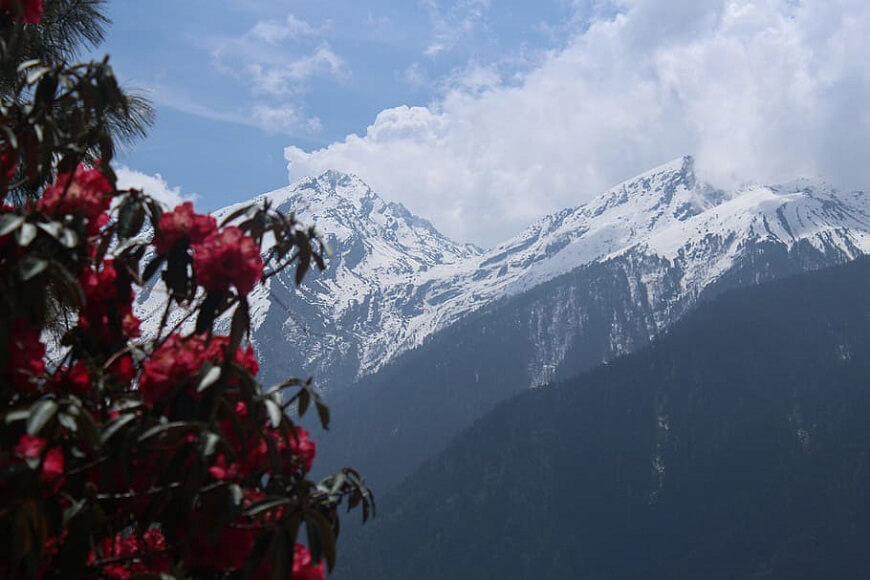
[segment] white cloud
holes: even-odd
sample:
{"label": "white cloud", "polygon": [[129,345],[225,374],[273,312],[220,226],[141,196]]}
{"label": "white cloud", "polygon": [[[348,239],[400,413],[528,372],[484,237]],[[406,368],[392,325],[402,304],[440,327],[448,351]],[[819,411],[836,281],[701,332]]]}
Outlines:
{"label": "white cloud", "polygon": [[307,22],[298,18],[291,13],[286,18],[284,22],[273,20],[264,20],[257,22],[250,32],[253,37],[271,44],[276,44],[282,41],[304,37],[317,36],[322,33],[320,28],[316,28]]}
{"label": "white cloud", "polygon": [[538,215],[582,202],[619,181],[685,153],[695,153],[702,173],[722,186],[752,180],[771,182],[803,175],[823,174],[845,186],[870,184],[870,108],[870,70],[865,63],[870,44],[870,4],[865,0],[614,0],[607,6],[595,1],[595,13],[601,15],[561,49],[552,52],[535,68],[510,85],[499,84],[481,68],[469,68],[467,86],[454,82],[439,100],[426,107],[399,107],[381,112],[362,136],[354,135],[310,153],[291,146],[285,152],[292,179],[331,168],[356,172],[389,199],[403,202],[452,236],[489,245],[517,232]]}
{"label": "white cloud", "polygon": [[252,117],[256,124],[268,132],[275,133],[295,133],[301,130],[312,133],[320,131],[322,127],[319,118],[306,118],[293,105],[288,105],[273,107],[257,103],[252,110]]}
{"label": "white cloud", "polygon": [[437,57],[439,54],[453,50],[462,40],[478,33],[483,22],[486,11],[490,5],[490,0],[454,0],[446,8],[437,0],[423,0],[422,4],[428,13],[432,32],[432,38],[424,51],[424,55],[431,58]]}
{"label": "white cloud", "polygon": [[239,36],[214,38],[204,44],[210,51],[213,65],[219,72],[246,84],[254,94],[281,97],[303,93],[307,89],[306,82],[314,76],[343,79],[349,75],[349,69],[344,59],[333,50],[329,43],[319,39],[326,28],[316,28],[290,14],[284,22],[269,20],[260,21]]}
{"label": "white cloud", "polygon": [[425,70],[419,62],[414,62],[406,68],[403,75],[405,82],[413,86],[418,87],[424,86],[429,82],[427,74]]}
{"label": "white cloud", "polygon": [[198,198],[196,194],[183,194],[180,187],[171,187],[160,174],[149,175],[124,166],[115,169],[119,189],[128,189],[132,188],[141,189],[147,194],[156,199],[167,207],[172,208],[186,201],[194,201]]}

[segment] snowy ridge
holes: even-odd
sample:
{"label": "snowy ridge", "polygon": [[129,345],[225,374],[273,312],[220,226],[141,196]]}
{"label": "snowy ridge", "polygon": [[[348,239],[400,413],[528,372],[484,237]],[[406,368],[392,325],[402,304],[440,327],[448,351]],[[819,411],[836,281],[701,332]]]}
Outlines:
{"label": "snowy ridge", "polygon": [[423,337],[458,319],[465,313],[502,296],[520,293],[581,266],[615,259],[633,252],[664,258],[684,272],[681,280],[684,291],[697,294],[731,267],[749,243],[764,241],[790,246],[804,239],[822,252],[841,252],[844,260],[870,252],[870,202],[862,192],[843,194],[805,179],[777,187],[756,187],[728,193],[697,182],[692,158],[686,156],[620,184],[586,204],[546,216],[515,237],[481,256],[423,274],[421,287],[443,280],[423,301],[430,305],[428,317],[413,321],[418,325],[417,337]]}
{"label": "snowy ridge", "polygon": [[[759,186],[725,193],[697,181],[692,157],[684,157],[624,182],[583,205],[543,217],[515,237],[488,251],[449,240],[428,223],[398,204],[385,202],[358,177],[331,171],[256,198],[268,197],[280,210],[293,211],[305,222],[314,222],[335,252],[325,273],[310,275],[300,290],[294,287],[291,274],[277,277],[251,294],[255,342],[275,379],[286,374],[314,374],[322,386],[338,387],[376,370],[402,352],[417,347],[437,331],[502,297],[518,294],[568,272],[596,263],[625,263],[636,291],[651,305],[660,298],[675,303],[697,295],[735,266],[753,246],[764,242],[790,248],[806,242],[833,263],[845,261],[870,252],[870,202],[863,193],[842,193],[820,182],[802,180],[779,186]],[[637,271],[638,256],[669,264],[669,275],[679,277],[679,292],[663,294],[659,282],[661,270]],[[662,304],[654,325],[659,329],[669,324],[668,304]],[[216,212],[224,216],[232,207]]]}

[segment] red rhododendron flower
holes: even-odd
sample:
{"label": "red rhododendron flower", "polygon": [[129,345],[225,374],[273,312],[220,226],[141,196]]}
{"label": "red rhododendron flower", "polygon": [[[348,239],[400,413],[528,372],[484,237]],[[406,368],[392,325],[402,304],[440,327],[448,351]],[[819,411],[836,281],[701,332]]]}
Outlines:
{"label": "red rhododendron flower", "polygon": [[[53,447],[46,454],[42,466],[42,471],[41,476],[44,481],[52,485],[55,491],[59,490],[63,482],[64,458],[61,448]],[[26,434],[21,436],[14,450],[17,455],[25,459],[39,458],[47,442],[43,437],[27,435]]]}
{"label": "red rhododendron flower", "polygon": [[131,355],[124,355],[115,360],[110,367],[110,371],[115,375],[117,380],[122,383],[131,383],[135,377],[136,371]]}
{"label": "red rhododendron flower", "polygon": [[166,548],[165,536],[158,529],[151,529],[142,534],[141,538],[134,534],[123,536],[119,534],[111,538],[104,538],[99,545],[101,554],[91,551],[88,561],[92,565],[99,560],[123,560],[102,566],[102,575],[111,578],[129,578],[135,575],[155,575],[169,571],[171,563],[166,554],[162,553]]}
{"label": "red rhododendron flower", "polygon": [[[257,358],[251,345],[246,347],[237,349],[234,358],[234,362],[248,371],[251,375],[256,375],[259,370],[259,366]],[[222,361],[230,340],[228,336],[213,336],[209,342],[206,353],[206,359],[214,361]]]}
{"label": "red rhododendron flower", "polygon": [[80,215],[88,220],[88,232],[94,234],[107,222],[108,217],[104,212],[109,209],[111,202],[111,194],[115,189],[99,170],[87,170],[80,164],[73,174],[68,173],[59,175],[55,183],[47,188],[37,204],[37,209],[49,215],[68,214]]}
{"label": "red rhododendron flower", "polygon": [[129,338],[139,337],[140,331],[140,320],[133,314],[132,307],[134,296],[129,275],[116,269],[113,260],[105,260],[100,271],[86,266],[79,278],[79,282],[85,295],[86,303],[79,316],[79,328],[90,335],[96,341],[105,345],[114,345]]}
{"label": "red rhododendron flower", "polygon": [[52,378],[50,382],[50,389],[56,392],[71,393],[78,395],[83,395],[91,392],[91,380],[89,371],[85,362],[80,360],[70,369],[64,366],[59,369]]}
{"label": "red rhododendron flower", "polygon": [[[22,10],[22,16],[24,21],[29,24],[37,24],[41,21],[43,14],[43,0],[19,0]],[[14,4],[15,0],[0,0],[0,11],[9,13],[15,9]]]}
{"label": "red rhododendron flower", "polygon": [[61,487],[63,483],[64,465],[64,457],[60,448],[55,447],[48,450],[43,463],[42,472],[42,477],[47,483],[51,484],[54,490],[58,491]]}
{"label": "red rhododendron flower", "polygon": [[158,254],[167,254],[175,244],[182,240],[186,240],[192,244],[197,244],[202,242],[217,229],[217,221],[212,217],[207,215],[195,214],[192,203],[187,202],[177,206],[173,211],[162,214],[158,224],[158,231],[153,243]]}
{"label": "red rhododendron flower", "polygon": [[299,468],[306,473],[310,471],[316,455],[316,442],[310,440],[308,431],[301,427],[296,426],[296,437],[289,437],[289,441],[285,440],[284,436],[280,431],[272,429],[268,429],[268,434],[273,442],[282,459],[288,463],[296,463]]}
{"label": "red rhododendron flower", "polygon": [[292,576],[294,580],[324,580],[325,576],[324,565],[322,561],[315,565],[308,549],[303,545],[297,543],[294,547],[294,554]]}
{"label": "red rhododendron flower", "polygon": [[309,473],[316,455],[316,442],[310,440],[308,431],[300,427],[296,427],[297,437],[290,440],[290,449],[294,456],[299,458],[304,471]]}
{"label": "red rhododendron flower", "polygon": [[198,283],[209,291],[222,292],[234,285],[241,295],[248,294],[263,275],[263,262],[259,248],[252,238],[242,233],[239,228],[231,226],[209,236],[202,243],[194,245],[194,265]]}
{"label": "red rhododendron flower", "polygon": [[136,317],[132,310],[132,306],[124,305],[124,307],[118,309],[123,312],[121,319],[122,328],[125,335],[130,338],[138,338],[141,334],[140,323],[141,323],[140,319]]}
{"label": "red rhododendron flower", "polygon": [[112,301],[116,301],[118,296],[118,274],[115,268],[113,260],[105,260],[102,265],[102,269],[97,271],[89,266],[85,268],[79,278],[79,282],[88,303],[94,303]]}
{"label": "red rhododendron flower", "polygon": [[86,394],[91,391],[90,376],[85,361],[79,361],[71,368],[69,375],[69,383],[72,391],[76,394]]}
{"label": "red rhododendron flower", "polygon": [[[146,405],[152,406],[169,394],[171,390],[192,386],[206,361],[221,364],[224,360],[226,348],[229,344],[229,337],[215,336],[208,339],[204,334],[185,339],[174,333],[143,363],[143,372],[139,387]],[[249,344],[245,349],[240,348],[235,352],[234,361],[252,374],[258,373],[258,365],[252,348]]]}
{"label": "red rhododendron flower", "polygon": [[242,568],[254,545],[255,537],[255,530],[230,527],[226,527],[221,530],[216,543],[210,540],[211,534],[209,530],[193,528],[187,535],[190,539],[190,556],[189,561],[192,568],[207,570],[234,571]]}
{"label": "red rhododendron flower", "polygon": [[25,434],[21,436],[14,450],[16,454],[24,458],[34,458],[39,457],[47,441],[42,437]]}
{"label": "red rhododendron flower", "polygon": [[224,454],[219,454],[214,465],[209,468],[209,473],[213,478],[218,480],[231,479],[235,479],[239,473],[239,466],[235,463],[227,464],[226,458]]}
{"label": "red rhododendron flower", "polygon": [[4,173],[7,181],[11,181],[14,177],[16,173],[16,166],[12,155],[7,151],[3,151],[0,155],[0,172]]}
{"label": "red rhododendron flower", "polygon": [[[297,543],[294,547],[294,553],[292,573],[293,580],[325,580],[324,562],[314,565],[312,556],[305,546]],[[266,560],[259,568],[254,576],[255,580],[270,580],[273,578],[271,566]]]}
{"label": "red rhododendron flower", "polygon": [[32,379],[45,373],[45,364],[43,360],[46,351],[45,346],[40,340],[40,332],[23,319],[19,319],[13,322],[11,335],[9,339],[8,350],[8,357],[9,371],[13,385],[22,392],[32,392],[37,388]]}
{"label": "red rhododendron flower", "polygon": [[152,406],[166,396],[174,387],[187,385],[199,372],[203,361],[199,342],[194,338],[185,341],[178,333],[167,338],[165,342],[153,353],[151,357],[143,362],[143,372],[139,386],[145,405]]}

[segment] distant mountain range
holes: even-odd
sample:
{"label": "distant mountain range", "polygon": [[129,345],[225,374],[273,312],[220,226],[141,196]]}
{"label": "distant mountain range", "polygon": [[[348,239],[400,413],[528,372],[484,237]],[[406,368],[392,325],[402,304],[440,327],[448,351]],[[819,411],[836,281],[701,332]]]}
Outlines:
{"label": "distant mountain range", "polygon": [[[870,196],[860,191],[839,191],[816,179],[723,191],[697,179],[692,157],[681,158],[620,184],[585,204],[542,218],[514,238],[488,250],[453,241],[400,205],[384,201],[359,178],[332,171],[258,197],[317,225],[334,251],[325,273],[309,275],[300,289],[289,274],[277,276],[251,294],[254,343],[262,364],[261,375],[266,385],[290,376],[314,376],[333,410],[333,429],[319,434],[317,471],[328,472],[347,464],[359,467],[379,494],[389,493],[404,480],[420,482],[420,468],[446,450],[451,441],[507,400],[537,401],[528,389],[565,381],[582,391],[589,375],[581,374],[648,347],[688,314],[727,291],[849,262],[870,252]],[[516,443],[505,439],[505,449],[497,452],[500,432],[492,430],[487,445],[479,444],[481,466]],[[592,402],[564,396],[565,414],[584,420],[597,407],[575,408]],[[140,298],[139,310],[145,314],[160,307],[161,296],[145,292]],[[406,514],[444,498],[431,488],[418,504],[405,504]],[[545,408],[532,405],[525,420],[543,422],[558,403]],[[402,519],[386,504],[387,518],[401,522],[384,537],[401,536]],[[621,455],[627,461],[641,461],[638,473],[649,475],[649,457]],[[671,367],[675,381],[684,370],[704,381],[698,368]],[[497,470],[481,475],[490,487],[501,485]],[[485,486],[474,488],[483,503],[491,501]],[[634,578],[629,575],[589,574],[588,578]],[[399,557],[394,568],[383,568],[386,578],[404,565]],[[565,571],[557,558],[551,571],[556,578]],[[789,314],[799,320],[807,313],[797,308]],[[380,570],[376,555],[366,570]],[[377,538],[368,547],[377,551],[384,547]],[[820,306],[809,300],[803,307],[812,310]],[[745,340],[739,332],[731,333],[733,341]],[[645,374],[634,375],[641,389]],[[558,436],[559,430],[533,437]],[[408,543],[408,555],[420,546]],[[236,206],[215,213],[224,216]]]}
{"label": "distant mountain range", "polygon": [[337,579],[512,579],[531,578],[601,580],[785,580],[854,579],[870,577],[870,463],[870,259],[727,293],[689,313],[651,346],[553,386],[523,392],[489,412],[380,500],[380,516],[362,529],[349,525],[341,540]]}
{"label": "distant mountain range", "polygon": [[[252,294],[255,343],[265,363],[263,373],[267,382],[297,375],[313,375],[322,389],[338,391],[377,371],[403,353],[421,346],[440,330],[506,297],[518,295],[570,271],[601,265],[622,270],[631,302],[641,309],[635,314],[615,311],[608,347],[600,353],[603,360],[645,343],[688,310],[705,289],[745,266],[760,246],[777,247],[788,254],[800,254],[801,268],[847,261],[870,250],[870,200],[860,192],[839,192],[819,182],[799,181],[790,184],[721,191],[697,181],[692,157],[684,157],[616,186],[588,203],[542,218],[514,238],[486,251],[471,245],[454,242],[399,204],[384,201],[358,177],[331,171],[259,197],[271,199],[280,210],[295,211],[303,221],[314,222],[335,251],[325,274],[309,276],[302,288],[295,288],[290,274],[272,280]],[[553,312],[542,311],[524,331],[534,343],[524,374],[529,387],[544,384],[558,376],[566,355],[584,336],[583,305],[577,305],[576,316],[549,318]],[[642,317],[643,330],[620,317]],[[144,311],[154,310],[159,297],[142,307]],[[761,271],[747,275],[762,280],[770,275]],[[234,206],[215,213],[225,216]]]}

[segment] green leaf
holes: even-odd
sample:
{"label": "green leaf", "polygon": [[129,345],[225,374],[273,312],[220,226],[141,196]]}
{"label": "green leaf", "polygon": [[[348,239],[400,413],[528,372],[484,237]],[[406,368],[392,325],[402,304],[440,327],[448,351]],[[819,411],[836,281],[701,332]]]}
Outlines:
{"label": "green leaf", "polygon": [[142,281],[147,281],[153,276],[166,260],[165,256],[156,256],[147,264],[143,272],[142,277]]}
{"label": "green leaf", "polygon": [[160,435],[179,430],[182,431],[192,430],[196,427],[189,423],[180,421],[178,422],[169,422],[160,424],[146,430],[137,440],[141,443]]}
{"label": "green leaf", "polygon": [[18,409],[20,410],[9,411],[5,416],[5,422],[8,424],[13,422],[25,420],[29,417],[30,411],[29,409]]}
{"label": "green leaf", "polygon": [[132,198],[129,198],[121,207],[119,211],[118,228],[118,234],[120,238],[125,239],[130,238],[136,235],[140,232],[145,220],[145,211],[141,204]]}
{"label": "green leaf", "polygon": [[316,408],[321,425],[324,429],[328,431],[331,417],[330,411],[327,405],[318,399],[315,403]]}
{"label": "green leaf", "polygon": [[17,229],[24,223],[25,219],[23,216],[12,214],[4,214],[0,219],[0,237],[4,236]]}
{"label": "green leaf", "polygon": [[57,415],[59,424],[64,427],[70,431],[74,433],[78,430],[78,426],[77,419],[73,416],[65,412],[62,412]]}
{"label": "green leaf", "polygon": [[49,421],[54,417],[58,410],[58,404],[53,400],[42,400],[34,405],[31,409],[27,423],[27,434],[34,435],[38,434]]}
{"label": "green leaf", "polygon": [[58,238],[63,228],[62,224],[58,222],[53,221],[51,222],[42,222],[37,224],[37,227],[41,229],[47,233],[54,238]]}
{"label": "green leaf", "polygon": [[249,580],[254,577],[265,557],[272,542],[274,533],[269,530],[265,530],[257,536],[254,546],[245,562],[242,576],[244,580]]}
{"label": "green leaf", "polygon": [[278,498],[274,499],[268,499],[252,505],[241,514],[245,517],[252,517],[257,515],[274,509],[281,506],[289,505],[293,502],[287,498]]}
{"label": "green leaf", "polygon": [[58,84],[58,77],[53,74],[49,75],[46,75],[40,80],[34,95],[34,104],[37,105],[50,106],[54,99]]}
{"label": "green leaf", "polygon": [[205,439],[203,447],[203,456],[207,458],[213,455],[216,449],[217,445],[220,441],[220,436],[212,432],[208,432],[204,434]]}
{"label": "green leaf", "polygon": [[26,247],[36,238],[38,231],[35,225],[28,223],[23,223],[16,233],[16,238],[19,246]]}
{"label": "green leaf", "polygon": [[226,217],[221,221],[220,226],[222,228],[226,225],[239,217],[246,214],[251,208],[256,206],[251,204],[242,207],[232,212]]}
{"label": "green leaf", "polygon": [[18,65],[17,70],[20,74],[21,73],[32,67],[40,66],[43,64],[41,59],[31,59],[23,62]]}
{"label": "green leaf", "polygon": [[[195,329],[195,333],[201,333],[212,330],[213,324],[220,312],[220,305],[223,300],[223,292],[208,292],[200,306],[199,313],[196,320]],[[231,344],[232,342],[232,333],[231,335]]]}
{"label": "green leaf", "polygon": [[28,255],[23,259],[19,265],[20,274],[22,281],[27,281],[35,277],[44,271],[49,266],[49,261],[45,259],[30,255]]}
{"label": "green leaf", "polygon": [[266,399],[265,404],[272,428],[276,428],[280,425],[283,414],[280,406],[276,402],[271,399]]}
{"label": "green leaf", "polygon": [[240,486],[236,484],[229,485],[229,490],[231,494],[234,506],[240,506],[244,497],[243,492]]}
{"label": "green leaf", "polygon": [[68,526],[69,522],[84,508],[86,504],[86,500],[80,500],[72,503],[69,507],[64,510],[63,515],[63,523],[64,527]]}
{"label": "green leaf", "polygon": [[136,418],[135,414],[129,413],[121,416],[109,423],[101,434],[100,437],[101,443],[105,445],[109,440],[125,426]]}
{"label": "green leaf", "polygon": [[74,248],[78,243],[78,234],[74,231],[68,228],[64,228],[61,233],[59,240],[61,244],[68,248]]}
{"label": "green leaf", "polygon": [[35,65],[28,67],[26,74],[26,84],[31,85],[38,81],[46,74],[51,71],[50,67]]}
{"label": "green leaf", "polygon": [[311,397],[309,390],[305,388],[299,393],[298,412],[300,417],[303,417],[309,406],[310,405]]}
{"label": "green leaf", "polygon": [[[309,510],[305,512],[304,517],[307,523],[312,523],[317,532],[317,538],[319,541],[319,548],[322,549],[322,554],[315,554],[313,549],[311,554],[317,559],[319,555],[326,559],[328,569],[331,573],[334,568],[336,557],[336,539],[332,526],[325,516],[319,512],[314,510]],[[316,542],[311,542],[313,548]]]}
{"label": "green leaf", "polygon": [[246,298],[242,298],[233,314],[231,325],[230,340],[227,349],[227,359],[231,360],[240,345],[244,335],[248,333],[250,328],[250,321],[248,305]]}
{"label": "green leaf", "polygon": [[213,385],[220,379],[221,373],[221,366],[211,366],[204,374],[197,387],[196,391],[201,392]]}

